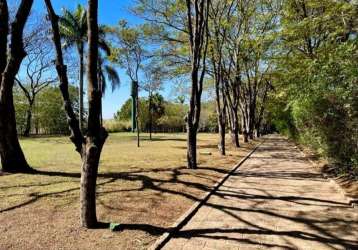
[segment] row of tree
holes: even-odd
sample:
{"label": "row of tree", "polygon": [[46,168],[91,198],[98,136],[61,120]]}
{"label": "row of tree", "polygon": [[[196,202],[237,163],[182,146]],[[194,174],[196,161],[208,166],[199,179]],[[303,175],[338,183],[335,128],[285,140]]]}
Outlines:
{"label": "row of tree", "polygon": [[200,123],[202,99],[203,93],[209,89],[213,89],[215,99],[220,140],[219,148],[221,153],[225,156],[225,135],[228,127],[230,131],[232,142],[236,147],[240,146],[239,133],[243,132],[244,142],[254,138],[254,132],[259,137],[263,127],[265,109],[269,91],[273,89],[274,73],[274,68],[270,61],[274,56],[275,33],[279,24],[279,12],[281,5],[279,1],[235,1],[231,0],[219,1],[214,0],[182,1],[151,1],[141,0],[133,11],[147,21],[144,27],[147,35],[153,43],[157,45],[154,56],[160,58],[162,65],[172,76],[187,79],[191,82],[189,99],[188,112],[185,118],[188,136],[188,168],[197,168],[196,151],[196,139]]}

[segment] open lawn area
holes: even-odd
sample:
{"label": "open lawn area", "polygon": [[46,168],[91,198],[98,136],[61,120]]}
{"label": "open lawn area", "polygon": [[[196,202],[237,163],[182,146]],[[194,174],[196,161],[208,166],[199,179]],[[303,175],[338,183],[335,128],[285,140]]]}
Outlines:
{"label": "open lawn area", "polygon": [[220,156],[217,147],[218,136],[214,134],[199,134],[198,148],[199,170],[190,170],[186,168],[186,134],[155,134],[152,142],[146,134],[142,136],[141,148],[136,148],[135,134],[119,133],[110,135],[102,154],[97,185],[97,210],[99,221],[106,222],[123,223],[123,230],[119,232],[112,232],[108,229],[87,230],[80,227],[79,218],[79,187],[81,159],[67,137],[53,137],[22,139],[21,143],[29,162],[39,173],[33,174],[8,174],[0,176],[0,249],[141,249],[146,248],[181,216],[204,193],[210,190],[212,186],[259,142],[254,141],[237,150],[228,145],[227,156]]}

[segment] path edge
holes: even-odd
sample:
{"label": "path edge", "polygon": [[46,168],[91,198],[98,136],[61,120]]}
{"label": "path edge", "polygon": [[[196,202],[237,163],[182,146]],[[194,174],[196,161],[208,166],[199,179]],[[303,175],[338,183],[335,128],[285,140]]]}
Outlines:
{"label": "path edge", "polygon": [[[340,184],[333,178],[326,174],[322,172],[321,171],[322,178],[326,179],[329,182],[336,187],[339,191],[344,197],[347,201],[350,206],[354,208],[358,209],[358,200],[350,196]],[[315,162],[316,161],[311,160],[309,156],[300,148],[298,144],[294,142],[295,146],[301,153],[310,163],[312,165],[315,167],[319,165]]]}
{"label": "path edge", "polygon": [[148,250],[157,250],[162,249],[171,238],[177,232],[189,222],[190,220],[196,213],[203,204],[209,199],[211,195],[217,191],[220,186],[242,165],[245,161],[249,159],[252,154],[254,154],[257,149],[265,142],[265,138],[261,137],[262,141],[257,144],[249,153],[236,164],[232,168],[229,172],[222,177],[219,181],[217,181],[210,191],[202,195],[197,202],[194,203],[187,212],[186,212],[171,226],[169,231],[164,233],[159,239],[157,239],[155,243],[148,248]]}

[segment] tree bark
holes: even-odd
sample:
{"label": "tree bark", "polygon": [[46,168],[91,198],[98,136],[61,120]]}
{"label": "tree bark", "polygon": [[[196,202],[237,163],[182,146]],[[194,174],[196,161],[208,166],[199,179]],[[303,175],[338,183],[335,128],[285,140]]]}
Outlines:
{"label": "tree bark", "polygon": [[84,112],[84,87],[83,89],[84,81],[84,49],[83,44],[81,44],[78,49],[80,70],[79,73],[79,126],[81,131],[83,131]]}
{"label": "tree bark", "polygon": [[67,68],[64,64],[62,49],[61,44],[61,39],[60,35],[58,21],[59,23],[59,18],[54,11],[50,0],[44,0],[45,2],[49,18],[51,22],[52,29],[53,35],[53,42],[55,47],[56,55],[56,69],[59,79],[60,84],[59,86],[64,102],[64,106],[70,131],[71,131],[70,139],[76,147],[76,151],[82,155],[82,150],[85,140],[79,126],[79,122],[74,112],[68,89],[69,84],[68,79],[67,72]]}
{"label": "tree bark", "polygon": [[218,117],[219,123],[219,131],[220,137],[219,150],[221,154],[222,155],[226,155],[225,137],[226,132],[226,128],[225,116],[226,106],[224,105],[223,111],[224,115],[220,115],[219,119]]}
{"label": "tree bark", "polygon": [[[220,62],[218,67],[216,67],[215,62],[213,62],[215,74],[215,83],[216,103],[216,107],[218,124],[219,134],[219,145],[218,147],[221,155],[225,155],[226,154],[225,145],[225,140],[226,114],[226,107],[225,94],[223,90],[223,86],[220,86],[223,84],[221,76],[221,66]],[[223,103],[221,103],[221,95],[222,97]]]}
{"label": "tree bark", "polygon": [[29,100],[29,104],[28,108],[26,112],[26,121],[25,130],[23,134],[24,137],[29,137],[31,132],[32,118],[33,104],[33,100]]}
{"label": "tree bark", "polygon": [[187,124],[187,156],[188,168],[192,169],[196,169],[197,167],[197,130],[191,126],[192,125]]}
{"label": "tree bark", "polygon": [[244,141],[246,143],[250,142],[249,141],[248,129],[247,120],[246,116],[244,112],[242,112],[242,129]]}
{"label": "tree bark", "polygon": [[88,102],[89,106],[88,119],[88,129],[82,157],[81,186],[81,191],[80,195],[81,201],[81,223],[83,227],[90,228],[95,228],[98,224],[96,214],[96,183],[100,157],[103,145],[108,135],[106,130],[101,125],[100,121],[101,95],[101,91],[99,88],[97,71],[98,53],[98,0],[88,0],[88,14],[87,18],[88,30],[88,44],[89,50],[87,70],[88,74]]}
{"label": "tree bark", "polygon": [[150,140],[152,140],[152,136],[153,124],[153,119],[152,104],[152,94],[150,90],[149,92],[149,128]]}
{"label": "tree bark", "polygon": [[98,47],[98,22],[97,18],[98,0],[88,0],[89,5],[87,21],[88,21],[89,56],[88,65],[88,101],[89,105],[88,120],[88,131],[85,139],[80,130],[78,122],[74,113],[68,91],[68,80],[66,67],[63,62],[60,35],[58,25],[58,17],[54,11],[50,0],[45,0],[53,31],[53,40],[55,45],[57,58],[56,67],[60,80],[60,88],[65,104],[65,108],[71,132],[71,139],[82,158],[80,199],[81,203],[81,226],[88,228],[93,228],[97,227],[96,206],[96,183],[100,156],[105,141],[108,135],[106,131],[101,125],[100,119],[101,99],[101,91],[99,87],[97,75]]}
{"label": "tree bark", "polygon": [[191,92],[189,108],[187,116],[187,130],[188,142],[187,152],[188,168],[193,169],[197,168],[196,148],[197,144],[197,134],[201,110],[201,98],[203,86],[203,82],[206,70],[206,58],[208,47],[208,7],[211,0],[194,0],[193,4],[191,0],[186,0],[187,13],[187,25],[189,37],[189,42],[191,65]]}
{"label": "tree bark", "polygon": [[238,148],[240,147],[239,138],[239,126],[238,115],[237,110],[233,110],[232,125],[231,136],[231,140],[233,145]]}
{"label": "tree bark", "polygon": [[[8,59],[5,67],[2,72],[0,88],[0,152],[2,167],[4,171],[11,172],[28,172],[32,170],[26,160],[19,142],[16,126],[16,120],[13,96],[13,88],[16,74],[18,73],[22,60],[26,55],[23,44],[23,31],[33,3],[33,0],[22,0],[19,7],[14,20],[11,26],[11,43],[10,43]],[[0,7],[1,15],[7,15],[7,6],[6,1],[0,1]],[[1,23],[8,19],[8,17],[1,17],[0,21],[2,29],[4,30],[4,26],[9,24]],[[6,36],[6,34],[1,34]]]}
{"label": "tree bark", "polygon": [[7,60],[7,45],[8,41],[9,25],[9,17],[8,8],[6,0],[0,0],[0,35],[1,33],[0,40],[0,85],[1,87],[2,78],[2,74],[6,66]]}
{"label": "tree bark", "polygon": [[139,98],[138,93],[137,91],[136,106],[136,111],[137,109],[136,116],[136,122],[137,132],[136,130],[137,134],[137,146],[139,149],[140,145],[140,134],[139,119]]}

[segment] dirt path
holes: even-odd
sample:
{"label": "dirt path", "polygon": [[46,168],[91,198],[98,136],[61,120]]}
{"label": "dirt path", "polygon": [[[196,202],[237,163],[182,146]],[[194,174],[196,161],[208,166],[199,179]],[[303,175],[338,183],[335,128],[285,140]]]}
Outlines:
{"label": "dirt path", "polygon": [[293,145],[283,138],[278,136],[270,136],[265,142],[239,169],[236,174],[229,178],[195,215],[184,228],[165,245],[164,249],[303,249],[307,250],[328,249],[358,249],[358,210],[348,206],[347,201],[334,184],[324,179]]}

